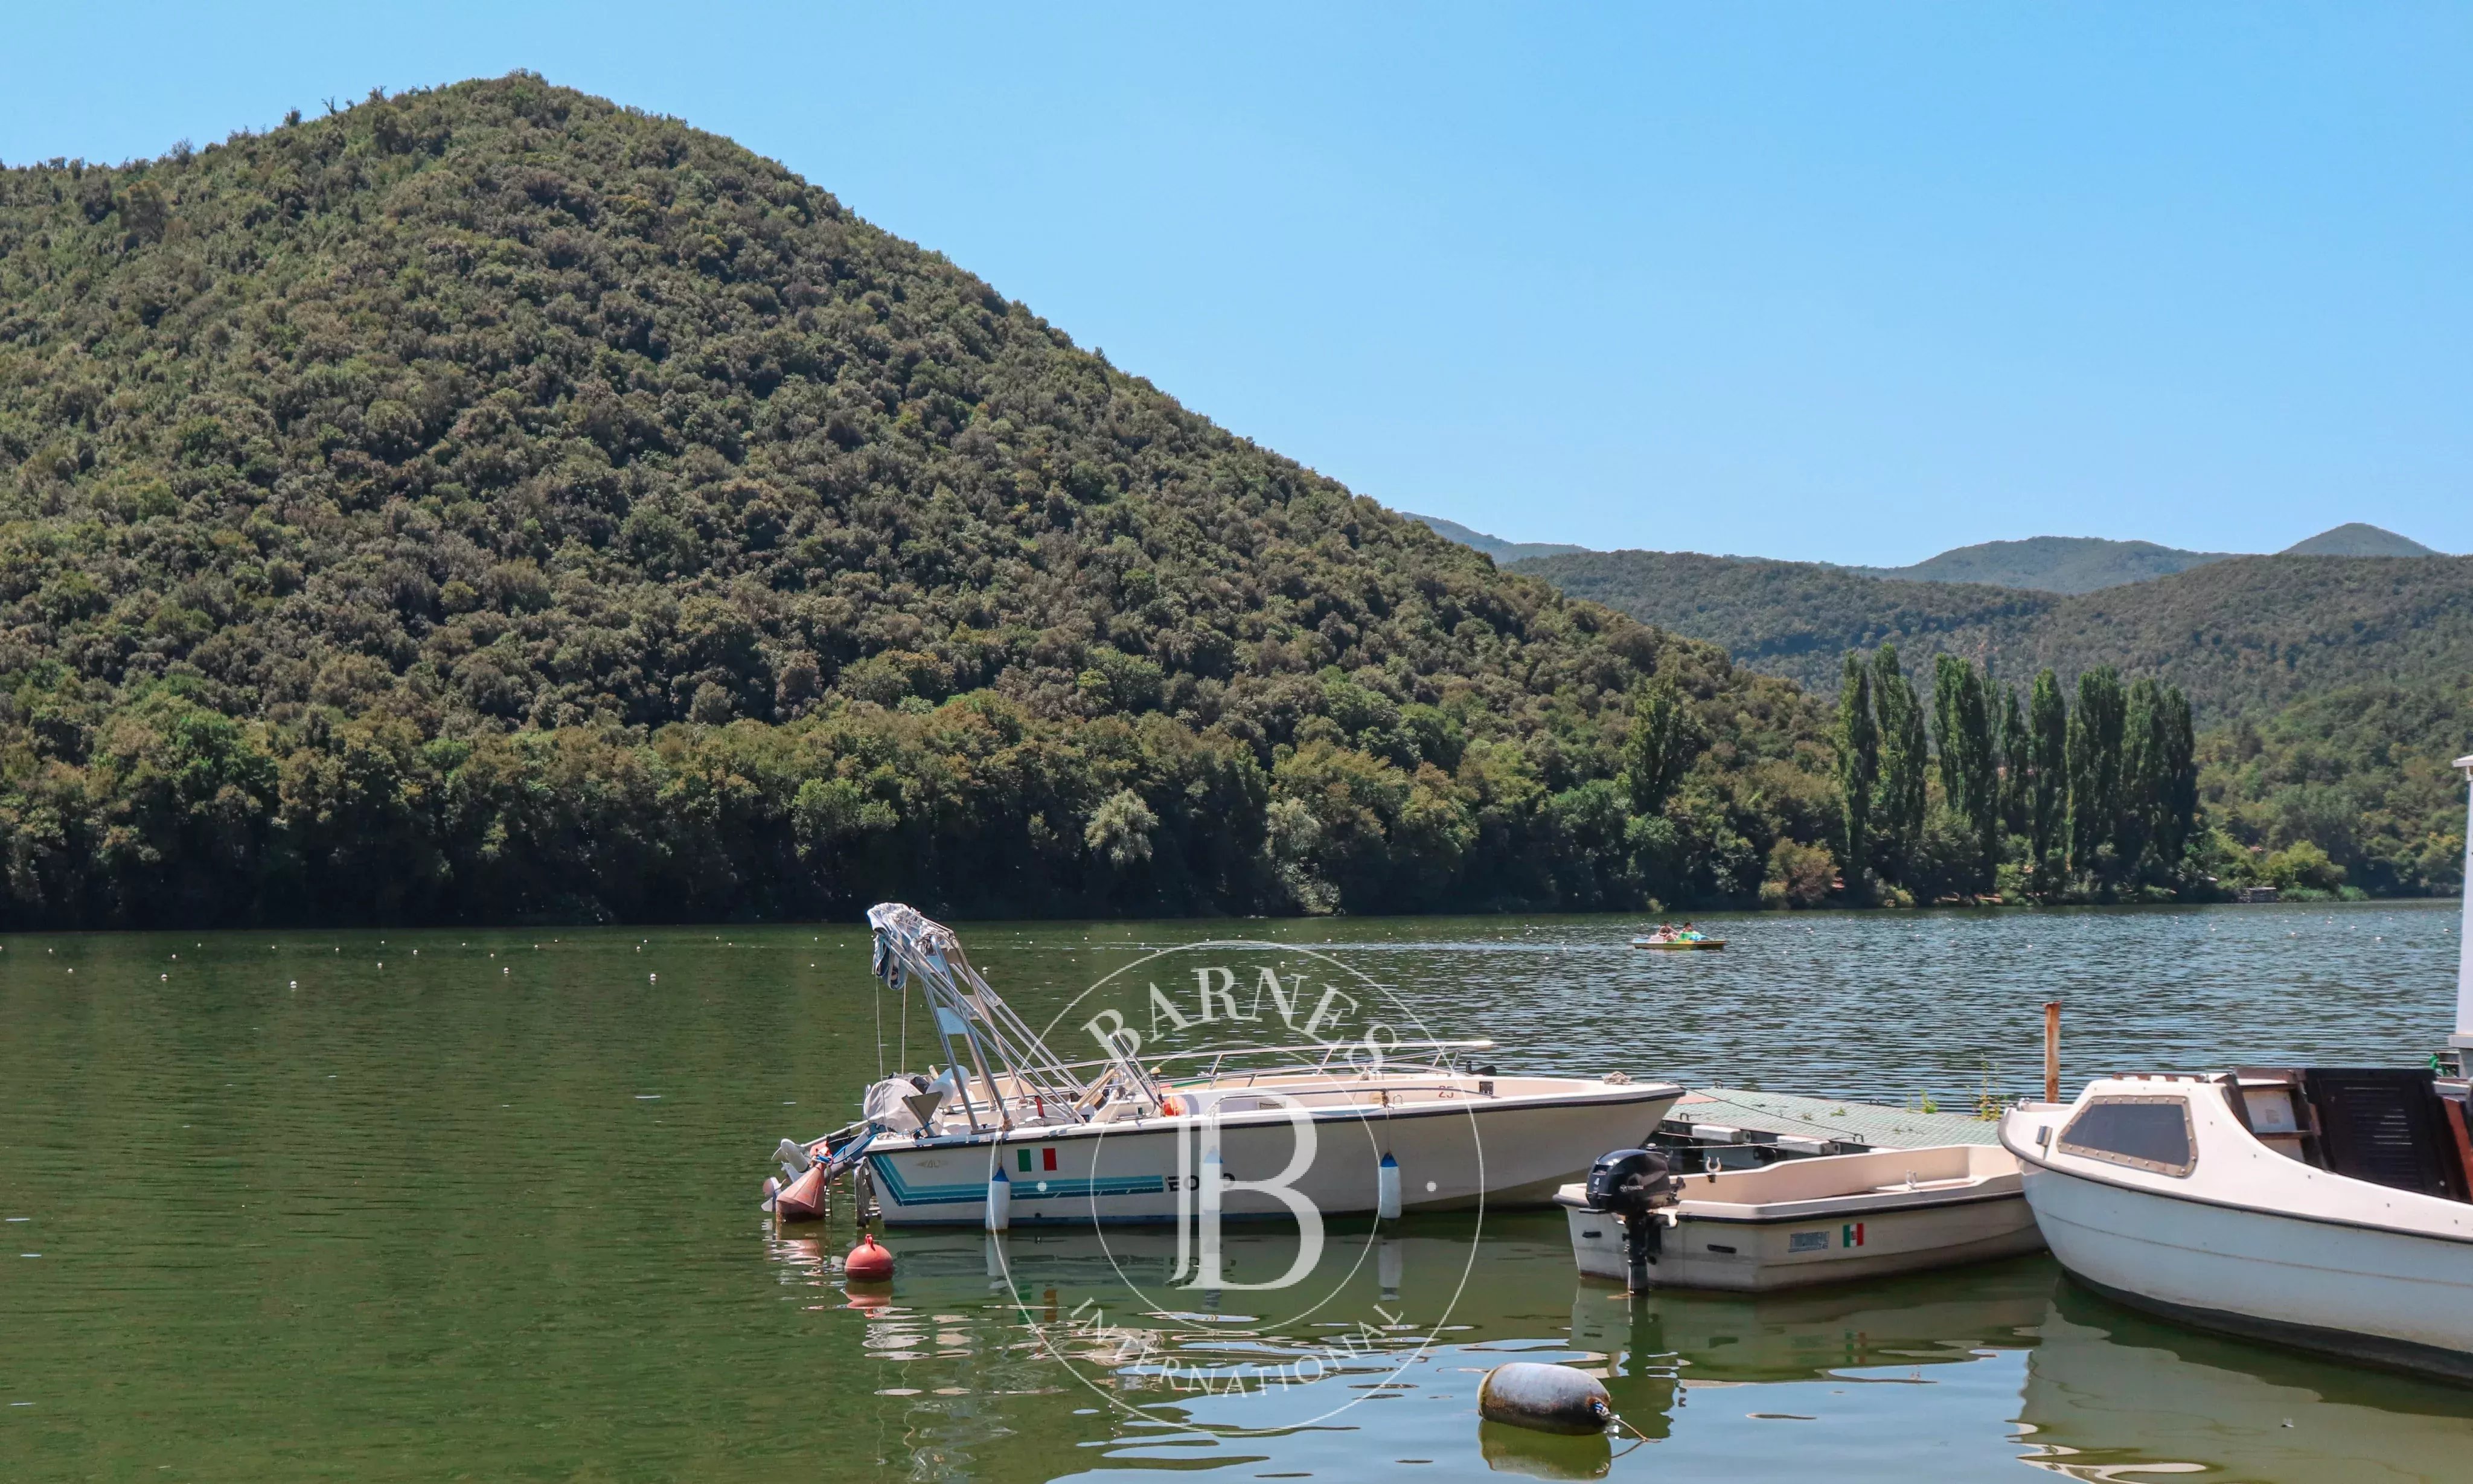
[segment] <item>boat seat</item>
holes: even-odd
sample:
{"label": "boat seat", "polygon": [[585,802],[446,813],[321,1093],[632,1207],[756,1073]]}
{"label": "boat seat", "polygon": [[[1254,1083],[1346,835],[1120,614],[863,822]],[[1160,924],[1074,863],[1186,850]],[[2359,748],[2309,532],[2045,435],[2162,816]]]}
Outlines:
{"label": "boat seat", "polygon": [[2301,1087],[2319,1122],[2327,1167],[2337,1174],[2432,1196],[2461,1201],[2467,1199],[2467,1176],[2451,1124],[2435,1086],[2435,1074],[2427,1068],[2310,1068],[2301,1073]]}

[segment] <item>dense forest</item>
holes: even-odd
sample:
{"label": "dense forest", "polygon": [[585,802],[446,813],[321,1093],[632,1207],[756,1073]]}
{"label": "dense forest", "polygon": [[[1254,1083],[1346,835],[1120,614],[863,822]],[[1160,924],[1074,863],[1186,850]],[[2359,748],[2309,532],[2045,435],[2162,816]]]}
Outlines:
{"label": "dense forest", "polygon": [[1662,552],[1620,551],[1532,559],[1519,562],[1516,571],[1544,579],[1568,595],[1597,602],[1676,634],[1718,644],[1745,667],[1788,678],[1813,694],[1835,693],[1842,655],[1886,644],[1927,663],[1938,653],[1956,653],[1981,660],[1991,634],[2016,634],[2060,600],[2053,594],[1980,585],[1875,578],[1852,569],[1816,563]]}
{"label": "dense forest", "polygon": [[[1860,577],[1845,569],[1626,553],[1495,563],[1195,415],[944,259],[868,227],[821,191],[726,140],[521,76],[386,99],[117,168],[59,159],[0,175],[0,927],[836,916],[889,896],[955,914],[1351,912],[2195,895],[2255,879],[2318,892],[2451,890],[2462,843],[2459,796],[2429,738],[2473,721],[2462,674],[2464,562],[2245,558],[2085,598]],[[2023,700],[1992,676],[2053,675]]]}
{"label": "dense forest", "polygon": [[2329,894],[2415,895],[2461,889],[2467,785],[2450,765],[2454,756],[2473,752],[2473,677],[2461,675],[2410,686],[2377,682],[2313,696],[2259,723],[2244,719],[2199,736],[2200,786],[2225,879]]}
{"label": "dense forest", "polygon": [[2045,902],[2166,900],[2218,895],[2222,850],[2200,830],[2199,764],[2190,705],[2176,689],[2146,677],[2127,683],[2107,667],[2084,672],[2070,698],[2051,669],[2037,674],[2026,696],[1953,656],[1935,658],[1929,700],[1918,698],[1892,645],[1869,656],[1844,656],[1835,739],[1847,894],[1858,900],[2031,899]]}
{"label": "dense forest", "polygon": [[2233,554],[2188,551],[2141,540],[2047,536],[1979,543],[1946,550],[1923,561],[1901,567],[1856,567],[1849,570],[1886,579],[1987,585],[2063,594],[2077,594],[2152,579],[2226,558]]}
{"label": "dense forest", "polygon": [[2098,666],[2157,678],[2184,691],[2205,728],[2245,717],[2262,722],[2292,704],[2335,689],[2376,682],[2416,685],[2473,672],[2473,558],[2288,555],[2228,558],[2145,581],[2075,596],[1979,586],[1874,579],[1827,565],[1644,552],[1616,552],[1529,560],[1515,568],[1654,625],[1721,645],[1748,667],[1790,678],[1815,693],[1835,690],[1840,654],[1892,642],[1915,664],[1949,653],[2018,681],[2052,667],[2066,685]]}
{"label": "dense forest", "polygon": [[829,195],[724,139],[517,75],[361,105],[118,168],[58,159],[0,176],[0,926],[843,915],[887,896],[955,913],[1250,912],[1710,903],[1777,898],[1838,831],[1826,711],[1789,684],[1494,563],[1192,414],[952,264],[858,221]]}

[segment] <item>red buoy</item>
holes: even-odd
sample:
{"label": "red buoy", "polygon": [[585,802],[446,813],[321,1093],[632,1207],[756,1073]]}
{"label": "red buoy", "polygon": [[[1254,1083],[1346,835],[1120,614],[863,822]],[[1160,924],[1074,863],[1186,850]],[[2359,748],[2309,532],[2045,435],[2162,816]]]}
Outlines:
{"label": "red buoy", "polygon": [[891,1281],[894,1271],[894,1257],[890,1250],[876,1243],[871,1233],[863,1233],[860,1244],[852,1250],[845,1260],[845,1277],[852,1282],[886,1282]]}
{"label": "red buoy", "polygon": [[773,1197],[778,1217],[784,1222],[797,1222],[820,1219],[825,1213],[827,1195],[824,1165],[813,1165]]}

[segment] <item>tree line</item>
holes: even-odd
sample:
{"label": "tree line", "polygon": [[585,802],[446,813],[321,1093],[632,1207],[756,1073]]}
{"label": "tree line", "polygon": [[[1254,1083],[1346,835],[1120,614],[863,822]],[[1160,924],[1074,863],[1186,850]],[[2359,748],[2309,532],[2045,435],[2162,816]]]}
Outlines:
{"label": "tree line", "polygon": [[1973,663],[1946,654],[1935,657],[1929,706],[1906,680],[1894,645],[1884,645],[1868,657],[1845,656],[1835,729],[1845,893],[1854,899],[1929,901],[1950,897],[2023,897],[2046,900],[2170,897],[2200,883],[2197,747],[2190,705],[2176,687],[2149,678],[2125,685],[2109,666],[2080,675],[2073,707],[2051,668],[2036,675],[2023,706],[2015,687],[1994,682]]}

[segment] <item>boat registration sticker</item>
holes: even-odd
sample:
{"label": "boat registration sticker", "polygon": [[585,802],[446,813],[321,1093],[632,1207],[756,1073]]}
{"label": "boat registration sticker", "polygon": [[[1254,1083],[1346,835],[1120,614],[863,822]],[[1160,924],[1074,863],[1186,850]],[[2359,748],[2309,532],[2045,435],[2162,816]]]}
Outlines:
{"label": "boat registration sticker", "polygon": [[1864,1245],[1865,1234],[1864,1224],[1859,1222],[1846,1224],[1841,1228],[1841,1239],[1843,1247],[1852,1248],[1859,1248]]}
{"label": "boat registration sticker", "polygon": [[1800,1232],[1789,1234],[1789,1253],[1797,1253],[1828,1250],[1830,1245],[1829,1234],[1825,1232]]}

